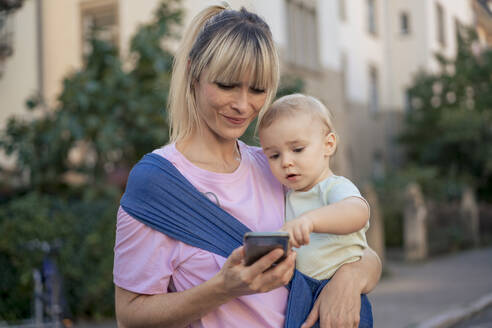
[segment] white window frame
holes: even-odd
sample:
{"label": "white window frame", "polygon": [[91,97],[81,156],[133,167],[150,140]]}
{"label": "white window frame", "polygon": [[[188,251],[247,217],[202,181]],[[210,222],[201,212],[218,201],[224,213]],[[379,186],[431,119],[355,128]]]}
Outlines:
{"label": "white window frame", "polygon": [[317,10],[315,1],[299,0],[286,0],[287,22],[287,52],[286,57],[289,62],[294,65],[313,70],[318,70],[320,66],[318,27],[317,18]]}

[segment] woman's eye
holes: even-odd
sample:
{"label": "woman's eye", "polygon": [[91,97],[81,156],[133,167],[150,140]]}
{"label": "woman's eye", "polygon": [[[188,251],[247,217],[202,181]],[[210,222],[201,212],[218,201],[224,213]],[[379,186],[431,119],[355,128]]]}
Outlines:
{"label": "woman's eye", "polygon": [[250,89],[253,93],[260,94],[265,93],[265,89],[251,87]]}
{"label": "woman's eye", "polygon": [[229,90],[235,87],[234,86],[233,84],[228,84],[224,83],[216,82],[216,85],[220,88],[225,90]]}
{"label": "woman's eye", "polygon": [[298,148],[294,148],[294,150],[293,151],[297,153],[302,152],[304,149],[304,147],[300,147]]}

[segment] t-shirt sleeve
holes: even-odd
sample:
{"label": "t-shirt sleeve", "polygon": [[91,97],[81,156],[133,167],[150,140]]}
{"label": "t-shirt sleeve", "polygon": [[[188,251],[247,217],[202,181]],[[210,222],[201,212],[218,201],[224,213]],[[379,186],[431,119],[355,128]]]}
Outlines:
{"label": "t-shirt sleeve", "polygon": [[355,197],[359,198],[364,201],[369,209],[369,205],[367,202],[362,196],[360,192],[356,186],[348,179],[344,177],[338,177],[333,180],[328,182],[324,189],[323,193],[323,197],[326,204],[334,203],[350,197]]}
{"label": "t-shirt sleeve", "polygon": [[166,293],[172,273],[174,269],[179,248],[179,243],[175,240],[146,226],[131,216],[120,207],[118,211],[117,218],[116,237],[114,251],[114,262],[113,273],[114,283],[120,287],[139,294],[157,294]]}

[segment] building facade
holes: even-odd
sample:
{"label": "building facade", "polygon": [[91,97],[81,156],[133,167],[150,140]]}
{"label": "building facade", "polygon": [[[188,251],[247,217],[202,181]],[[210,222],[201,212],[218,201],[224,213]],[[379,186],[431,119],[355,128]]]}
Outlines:
{"label": "building facade", "polygon": [[[401,129],[401,119],[407,104],[406,90],[419,70],[434,71],[439,68],[434,58],[436,52],[452,58],[456,51],[455,31],[460,25],[475,25],[474,5],[477,0],[303,0],[229,0],[231,7],[236,9],[243,6],[256,12],[269,23],[280,52],[282,72],[297,75],[306,82],[306,92],[319,98],[333,111],[340,143],[334,162],[335,171],[360,182],[383,175],[386,167],[398,164],[401,156],[393,139]],[[34,94],[42,95],[48,107],[53,106],[62,87],[63,77],[82,66],[84,53],[90,50],[85,40],[92,26],[104,27],[99,36],[117,44],[123,57],[127,55],[129,40],[140,24],[150,20],[159,0],[30,0],[13,14],[13,55],[4,61],[3,74],[0,78],[0,128],[10,115],[30,115],[25,108],[25,99]],[[184,24],[188,23],[191,17],[207,5],[219,1],[182,0],[185,11]]]}

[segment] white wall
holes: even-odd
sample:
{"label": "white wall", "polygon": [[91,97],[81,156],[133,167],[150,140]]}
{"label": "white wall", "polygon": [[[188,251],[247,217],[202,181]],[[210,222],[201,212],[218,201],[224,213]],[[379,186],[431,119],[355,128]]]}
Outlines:
{"label": "white wall", "polygon": [[[439,69],[434,55],[438,52],[452,59],[456,54],[455,24],[454,19],[456,18],[464,24],[471,24],[473,19],[471,5],[468,0],[438,0],[422,1],[392,0],[388,1],[389,27],[390,34],[389,43],[386,53],[388,66],[390,70],[385,78],[385,83],[388,87],[389,108],[401,110],[405,104],[405,91],[412,84],[417,73],[422,70],[430,72]],[[445,26],[445,47],[441,46],[437,39],[436,3],[440,3],[444,10]],[[407,36],[400,33],[400,14],[404,11],[410,14],[410,32]]]}
{"label": "white wall", "polygon": [[[427,68],[433,71],[438,69],[437,63],[432,55],[433,54],[439,51],[447,57],[450,58],[454,57],[456,53],[456,43],[454,18],[456,18],[465,25],[472,24],[473,22],[473,13],[470,1],[466,0],[433,0],[429,1],[425,1],[428,20],[428,29],[427,40],[429,47],[429,51],[427,64]],[[444,48],[440,46],[437,40],[436,15],[436,3],[438,3],[444,8],[445,26],[445,36],[446,44]]]}
{"label": "white wall", "polygon": [[[405,90],[409,87],[413,80],[416,72],[427,67],[430,54],[428,42],[429,26],[427,5],[421,1],[394,0],[389,3],[388,11],[389,21],[389,32],[387,56],[390,69],[386,77],[386,81],[389,92],[389,109],[402,109],[405,101]],[[403,11],[409,14],[409,20],[410,30],[408,34],[402,34],[400,30],[400,16]]]}
{"label": "white wall", "polygon": [[[368,68],[370,64],[376,66],[379,72],[379,78],[381,83],[383,74],[382,67],[384,60],[384,56],[383,47],[385,28],[383,24],[383,8],[381,0],[379,0],[377,5],[378,19],[377,36],[375,37],[369,34],[367,30],[367,22],[365,1],[346,1],[346,9],[347,17],[346,22],[340,23],[340,50],[344,52],[347,56],[347,94],[350,101],[358,103],[366,103],[368,99]],[[380,82],[380,92],[383,87]],[[384,94],[381,91],[380,95]]]}
{"label": "white wall", "polygon": [[342,23],[339,18],[338,0],[317,0],[318,10],[319,43],[320,55],[320,62],[324,69],[326,68],[337,71],[341,71],[341,51],[340,47],[341,37],[340,32]]}
{"label": "white wall", "polygon": [[62,80],[72,71],[80,68],[82,61],[81,50],[82,44],[79,0],[51,0],[49,1],[41,1],[43,14],[43,45],[44,81],[45,95],[47,102],[50,107],[54,105],[58,96],[62,89]]}
{"label": "white wall", "polygon": [[38,91],[38,85],[37,81],[38,75],[36,21],[36,1],[26,1],[21,9],[20,9],[13,14],[13,18],[14,38],[13,43],[14,51],[13,55],[6,60],[3,75],[0,79],[0,128],[1,130],[9,117],[14,114],[26,114],[25,102],[28,97]]}
{"label": "white wall", "polygon": [[119,42],[121,54],[124,56],[128,53],[130,45],[129,42],[134,35],[140,25],[150,22],[154,16],[154,12],[159,4],[159,0],[119,0],[118,3],[119,37]]}

